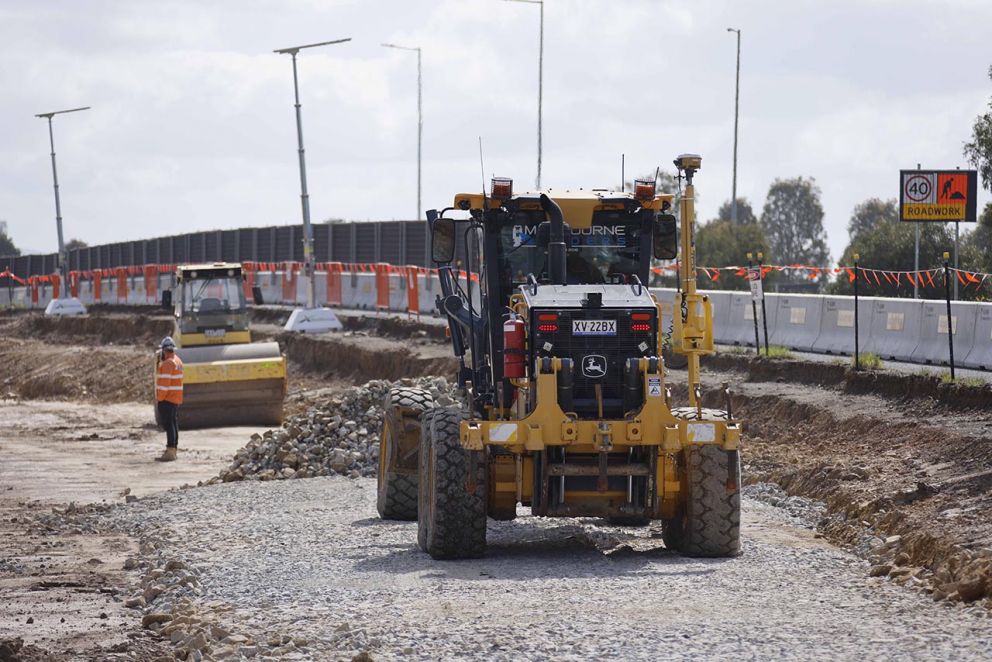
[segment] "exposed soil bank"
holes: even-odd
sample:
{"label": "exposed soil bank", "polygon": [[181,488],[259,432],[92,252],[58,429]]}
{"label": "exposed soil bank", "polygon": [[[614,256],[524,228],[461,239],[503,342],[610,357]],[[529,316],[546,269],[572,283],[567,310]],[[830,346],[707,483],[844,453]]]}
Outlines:
{"label": "exposed soil bank", "polygon": [[979,386],[945,383],[936,376],[865,370],[858,372],[845,365],[796,360],[769,359],[730,353],[722,353],[703,358],[703,365],[710,369],[728,370],[745,374],[749,381],[758,382],[774,381],[817,385],[825,387],[839,387],[844,393],[877,395],[905,402],[923,400],[929,400],[955,410],[989,409],[992,405],[992,383]]}

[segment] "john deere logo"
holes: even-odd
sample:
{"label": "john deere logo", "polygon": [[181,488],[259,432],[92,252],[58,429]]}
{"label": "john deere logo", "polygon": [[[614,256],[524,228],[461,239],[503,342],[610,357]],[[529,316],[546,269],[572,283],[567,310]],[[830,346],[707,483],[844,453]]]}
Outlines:
{"label": "john deere logo", "polygon": [[607,362],[605,357],[601,355],[588,355],[583,358],[582,367],[582,372],[585,377],[590,378],[598,378],[606,376],[607,368]]}

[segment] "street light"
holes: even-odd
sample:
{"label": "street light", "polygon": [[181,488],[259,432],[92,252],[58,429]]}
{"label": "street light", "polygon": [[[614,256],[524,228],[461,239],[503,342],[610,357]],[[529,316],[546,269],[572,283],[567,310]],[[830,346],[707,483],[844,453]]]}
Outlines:
{"label": "street light", "polygon": [[67,275],[67,254],[65,246],[62,222],[58,179],[57,174],[52,121],[53,117],[57,115],[87,110],[91,107],[80,107],[38,114],[35,117],[48,119],[54,188],[56,215],[58,243],[58,268],[61,284],[60,299],[69,299],[65,294],[69,285]]}
{"label": "street light", "polygon": [[529,4],[536,4],[540,6],[539,61],[539,79],[538,102],[537,161],[536,190],[541,190],[542,152],[542,122],[543,100],[543,54],[544,0],[505,0],[505,1],[526,3]]}
{"label": "street light", "polygon": [[422,184],[422,130],[423,126],[422,103],[422,61],[421,57],[422,53],[420,47],[409,47],[396,45],[387,43],[384,43],[380,46],[407,51],[413,51],[417,53],[417,98],[418,120],[417,151],[417,213],[416,218],[421,220],[422,204],[421,200]]}
{"label": "street light", "polygon": [[295,309],[285,325],[286,330],[321,332],[341,328],[341,324],[329,308],[316,308],[315,299],[315,280],[313,234],[311,223],[303,141],[302,124],[296,58],[300,50],[323,46],[350,42],[351,38],[335,40],[278,49],[274,53],[291,55],[292,59],[299,162],[301,186],[301,201],[304,231],[304,271],[306,279],[307,295],[306,310]]}
{"label": "street light", "polygon": [[737,182],[738,131],[739,101],[740,47],[741,29],[727,28],[727,31],[736,33],[737,47],[735,99],[734,128],[733,167],[732,193],[731,204],[731,219],[732,225],[736,225],[738,221],[736,188]]}

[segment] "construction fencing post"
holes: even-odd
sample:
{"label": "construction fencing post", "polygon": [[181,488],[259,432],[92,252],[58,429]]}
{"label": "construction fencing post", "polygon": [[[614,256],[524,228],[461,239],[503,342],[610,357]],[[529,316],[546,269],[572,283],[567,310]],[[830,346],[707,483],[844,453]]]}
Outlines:
{"label": "construction fencing post", "polygon": [[949,260],[950,256],[948,252],[944,252],[944,277],[945,293],[947,316],[947,331],[949,350],[949,358],[950,372],[952,383],[955,379],[955,367],[953,341],[954,327],[951,306],[951,292],[950,283]]}
{"label": "construction fencing post", "polygon": [[859,258],[859,254],[854,254],[854,303],[855,301],[854,316],[855,350],[854,354],[856,371],[860,371],[859,338]]}
{"label": "construction fencing post", "polygon": [[758,324],[757,307],[755,287],[760,288],[761,283],[760,278],[760,268],[755,275],[752,271],[752,253],[747,252],[748,266],[748,277],[752,284],[756,275],[758,279],[758,285],[751,285],[751,300],[752,312],[755,340],[755,350],[756,356],[760,355],[760,342]]}
{"label": "construction fencing post", "polygon": [[763,280],[764,276],[763,259],[763,252],[757,252],[759,275],[760,281],[762,285],[761,307],[762,311],[762,317],[764,336],[765,354],[767,358],[770,354],[768,336],[768,329],[766,304],[764,294],[764,289]]}

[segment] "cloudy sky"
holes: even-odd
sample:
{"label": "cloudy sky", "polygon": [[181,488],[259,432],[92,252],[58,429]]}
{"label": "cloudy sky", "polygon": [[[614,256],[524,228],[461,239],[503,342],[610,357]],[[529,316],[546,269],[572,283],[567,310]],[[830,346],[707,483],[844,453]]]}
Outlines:
{"label": "cloudy sky", "polygon": [[[411,219],[416,211],[416,55],[379,47],[382,41],[424,48],[424,208],[446,206],[455,192],[480,188],[478,137],[483,139],[486,173],[514,177],[518,189],[533,185],[536,170],[537,6],[492,0],[1,0],[0,5],[0,216],[21,248],[54,252],[56,240],[47,130],[35,113],[90,104],[93,110],[54,119],[66,235],[93,244],[189,231],[300,222],[299,192],[290,59],[275,48],[352,36],[353,42],[301,53],[299,67],[313,219]],[[900,167],[966,167],[960,149],[990,96],[992,2],[988,0],[545,0],[544,186],[601,187],[619,183],[621,153],[626,154],[627,177],[667,166],[679,152],[701,152],[704,167],[697,179],[702,219],[711,218],[731,191],[735,41],[727,26],[742,28],[741,117],[738,191],[759,209],[774,177],[814,176],[822,191],[830,248],[835,259],[847,243],[846,224],[854,205],[870,196],[896,197]]]}

